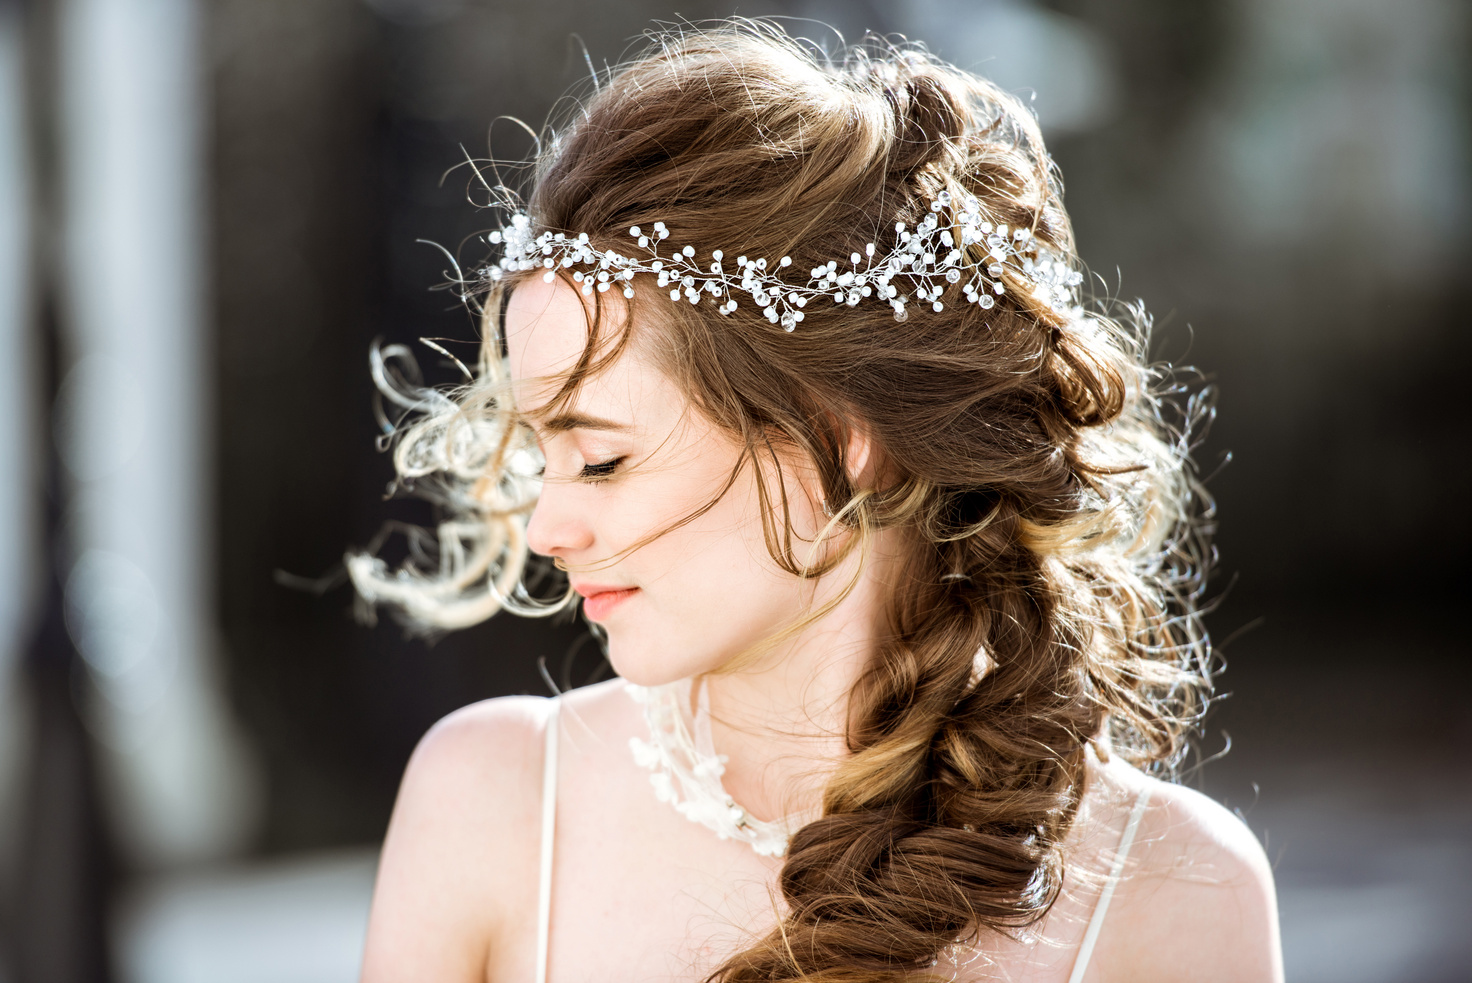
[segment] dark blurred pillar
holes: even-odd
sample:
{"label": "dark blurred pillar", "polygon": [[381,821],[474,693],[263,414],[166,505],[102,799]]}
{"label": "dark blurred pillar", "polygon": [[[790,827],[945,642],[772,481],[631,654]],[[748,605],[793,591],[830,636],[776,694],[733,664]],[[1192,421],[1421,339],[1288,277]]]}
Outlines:
{"label": "dark blurred pillar", "polygon": [[13,899],[15,968],[19,983],[86,983],[110,979],[107,924],[113,883],[111,858],[102,816],[93,743],[79,716],[73,689],[83,671],[63,621],[63,593],[52,557],[60,549],[56,454],[49,453],[46,554],[42,576],[46,584],[40,622],[24,655],[22,688],[31,708],[30,758],[26,783],[17,897]]}
{"label": "dark blurred pillar", "polygon": [[5,967],[19,983],[94,983],[111,979],[107,926],[113,882],[111,858],[102,816],[92,740],[81,720],[73,694],[82,669],[64,623],[58,559],[66,552],[61,537],[62,483],[50,425],[62,358],[57,321],[58,291],[63,281],[52,234],[59,218],[55,126],[56,4],[51,0],[0,0],[24,34],[27,148],[32,179],[31,260],[34,348],[41,356],[41,378],[35,386],[44,407],[34,445],[44,448],[44,525],[36,572],[41,603],[35,625],[21,658],[20,695],[29,708],[18,853],[14,879],[4,887],[6,947],[13,965]]}

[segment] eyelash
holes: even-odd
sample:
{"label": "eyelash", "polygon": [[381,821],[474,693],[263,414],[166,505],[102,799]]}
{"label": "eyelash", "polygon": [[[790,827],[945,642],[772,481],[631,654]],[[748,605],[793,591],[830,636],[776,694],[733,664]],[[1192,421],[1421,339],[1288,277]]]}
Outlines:
{"label": "eyelash", "polygon": [[579,478],[592,484],[597,484],[613,476],[618,467],[626,458],[618,457],[607,461],[585,464],[579,474]]}

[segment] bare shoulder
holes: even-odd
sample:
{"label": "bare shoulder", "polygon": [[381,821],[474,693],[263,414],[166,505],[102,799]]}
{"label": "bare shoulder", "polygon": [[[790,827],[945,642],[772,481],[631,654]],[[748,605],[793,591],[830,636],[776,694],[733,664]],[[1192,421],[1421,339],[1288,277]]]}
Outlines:
{"label": "bare shoulder", "polygon": [[[525,978],[531,967],[540,850],[543,769],[550,704],[544,698],[506,697],[473,704],[444,717],[422,737],[406,769],[382,853],[372,908],[362,974],[365,983],[485,981],[489,966],[508,967],[503,978]],[[558,732],[566,736],[587,728],[599,733],[630,707],[620,679],[564,695]]]}
{"label": "bare shoulder", "polygon": [[533,697],[503,697],[473,704],[453,712],[434,725],[420,741],[406,769],[395,810],[393,826],[432,824],[440,835],[458,831],[454,826],[469,826],[462,833],[475,840],[495,842],[531,827],[538,808],[547,700]]}
{"label": "bare shoulder", "polygon": [[1190,788],[1154,779],[1119,762],[1105,767],[1105,782],[1132,802],[1145,792],[1149,797],[1100,936],[1088,979],[1132,981],[1280,981],[1283,976],[1272,869],[1259,841],[1241,819],[1205,795]]}
{"label": "bare shoulder", "polygon": [[434,725],[420,741],[406,769],[380,860],[364,963],[364,980],[483,979],[488,952],[517,910],[532,878],[540,801],[541,764],[547,703],[541,698],[515,697],[484,701],[458,710]]}
{"label": "bare shoulder", "polygon": [[[521,696],[491,699],[461,708],[436,723],[422,738],[407,767],[398,798],[390,834],[425,825],[433,826],[437,835],[463,836],[474,843],[520,847],[521,834],[539,835],[543,769],[549,702],[546,698]],[[567,716],[598,722],[629,701],[616,699],[624,689],[621,679],[568,693],[561,698]]]}
{"label": "bare shoulder", "polygon": [[515,696],[485,700],[459,709],[438,721],[419,742],[406,772],[406,780],[426,781],[432,785],[474,775],[509,778],[514,782],[527,776],[526,765],[541,758],[549,701],[541,697]]}

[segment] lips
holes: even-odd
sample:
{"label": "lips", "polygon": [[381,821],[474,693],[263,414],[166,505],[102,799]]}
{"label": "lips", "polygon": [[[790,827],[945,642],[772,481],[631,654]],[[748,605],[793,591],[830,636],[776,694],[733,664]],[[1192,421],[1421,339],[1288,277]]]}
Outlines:
{"label": "lips", "polygon": [[602,621],[611,614],[613,610],[638,593],[640,589],[608,585],[586,584],[573,584],[574,590],[585,598],[583,608],[586,617],[595,622]]}

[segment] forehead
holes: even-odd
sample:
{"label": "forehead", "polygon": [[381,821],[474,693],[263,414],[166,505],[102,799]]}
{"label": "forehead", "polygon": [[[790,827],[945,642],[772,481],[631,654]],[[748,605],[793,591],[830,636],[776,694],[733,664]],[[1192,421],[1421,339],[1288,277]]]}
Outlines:
{"label": "forehead", "polygon": [[[518,409],[526,416],[537,418],[584,353],[593,316],[592,302],[558,278],[548,283],[537,276],[516,286],[508,300],[503,326],[506,338],[511,375]],[[623,418],[645,411],[665,408],[663,404],[680,401],[674,388],[653,365],[638,344],[630,343],[613,363],[586,378],[573,396],[572,405],[579,410],[610,417],[617,410]],[[628,307],[605,297],[601,306],[600,341],[615,342],[626,326]]]}
{"label": "forehead", "polygon": [[558,279],[548,283],[537,276],[515,286],[508,300],[503,324],[513,377],[519,381],[544,376],[559,375],[571,369],[581,354],[586,343],[591,312],[584,304],[581,295]]}

